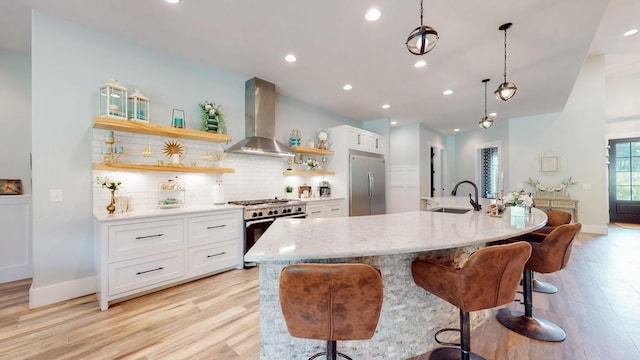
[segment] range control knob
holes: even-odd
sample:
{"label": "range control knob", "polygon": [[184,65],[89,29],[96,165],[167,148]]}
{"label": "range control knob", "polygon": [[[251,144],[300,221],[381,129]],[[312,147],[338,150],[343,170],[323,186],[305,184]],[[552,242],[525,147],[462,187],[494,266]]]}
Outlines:
{"label": "range control knob", "polygon": [[297,212],[301,212],[302,210],[301,206],[300,208],[299,206],[296,210]]}
{"label": "range control knob", "polygon": [[276,211],[275,209],[273,212],[274,215],[277,215],[278,213],[277,209]]}
{"label": "range control knob", "polygon": [[258,216],[263,216],[263,212],[262,214],[261,210],[258,214]]}
{"label": "range control knob", "polygon": [[259,215],[255,212],[254,211],[251,215],[251,217],[256,217]]}
{"label": "range control knob", "polygon": [[269,209],[268,215],[273,215],[274,213],[274,211],[270,210]]}

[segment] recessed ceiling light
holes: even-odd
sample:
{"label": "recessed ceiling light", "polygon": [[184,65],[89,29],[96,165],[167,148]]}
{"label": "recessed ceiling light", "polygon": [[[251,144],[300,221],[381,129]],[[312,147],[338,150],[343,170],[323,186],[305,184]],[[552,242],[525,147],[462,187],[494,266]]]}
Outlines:
{"label": "recessed ceiling light", "polygon": [[375,21],[379,19],[381,15],[380,11],[376,8],[372,8],[368,10],[365,15],[366,20],[371,21]]}
{"label": "recessed ceiling light", "polygon": [[421,60],[417,61],[414,65],[416,68],[420,68],[426,66],[426,64],[427,64],[425,60]]}
{"label": "recessed ceiling light", "polygon": [[343,87],[343,89],[347,91],[352,89],[352,85],[348,84],[345,84]]}
{"label": "recessed ceiling light", "polygon": [[634,28],[625,32],[623,35],[627,37],[630,36],[637,34],[639,31],[639,29],[638,28]]}
{"label": "recessed ceiling light", "polygon": [[390,125],[396,125],[397,123],[397,121],[392,121],[391,120]]}
{"label": "recessed ceiling light", "polygon": [[458,128],[453,129],[454,132],[458,132],[461,130]]}
{"label": "recessed ceiling light", "polygon": [[178,4],[182,1],[180,0],[165,0],[166,3],[172,4],[176,5],[174,4]]}
{"label": "recessed ceiling light", "polygon": [[453,94],[453,91],[448,89],[444,91],[443,90],[443,95],[449,95]]}
{"label": "recessed ceiling light", "polygon": [[382,105],[382,108],[385,109],[389,109],[390,107],[390,105],[389,104],[386,104]]}
{"label": "recessed ceiling light", "polygon": [[497,114],[496,112],[493,112],[489,114],[490,117],[494,117],[498,115]]}
{"label": "recessed ceiling light", "polygon": [[297,61],[297,60],[296,56],[292,54],[289,54],[285,56],[285,60],[290,63],[293,63]]}

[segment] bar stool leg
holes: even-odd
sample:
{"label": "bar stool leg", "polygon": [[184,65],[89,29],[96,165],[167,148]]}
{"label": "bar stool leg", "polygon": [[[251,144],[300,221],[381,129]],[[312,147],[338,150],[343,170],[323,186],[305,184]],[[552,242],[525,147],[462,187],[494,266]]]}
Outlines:
{"label": "bar stool leg", "polygon": [[[553,284],[543,281],[534,278],[535,274],[533,272],[532,274],[533,282],[532,291],[535,292],[549,294],[553,294],[557,293],[558,289]],[[524,286],[524,279],[522,279],[520,283],[520,285]]]}
{"label": "bar stool leg", "polygon": [[524,305],[525,309],[524,313],[517,311],[512,311],[506,308],[500,309],[497,315],[497,317],[501,324],[513,331],[524,336],[542,341],[553,342],[558,342],[563,341],[566,337],[565,332],[557,325],[545,319],[533,316],[532,309],[532,270],[524,269],[524,282],[523,286],[524,300]]}
{"label": "bar stool leg", "polygon": [[431,354],[429,358],[431,360],[487,360],[476,353],[471,352],[470,347],[471,343],[470,338],[471,333],[469,312],[467,312],[460,310],[460,347],[444,347],[434,350]]}

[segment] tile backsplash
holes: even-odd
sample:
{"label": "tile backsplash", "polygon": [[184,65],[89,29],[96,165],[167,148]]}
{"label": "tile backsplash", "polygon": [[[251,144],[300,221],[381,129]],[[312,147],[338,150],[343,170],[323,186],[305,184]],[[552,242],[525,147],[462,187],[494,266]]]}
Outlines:
{"label": "tile backsplash", "polygon": [[[286,159],[273,157],[241,154],[225,154],[221,164],[216,164],[202,158],[208,152],[215,151],[220,144],[209,142],[122,132],[115,132],[115,144],[124,147],[120,161],[124,163],[155,165],[161,160],[168,164],[169,160],[162,152],[165,141],[172,139],[179,142],[186,148],[182,163],[186,166],[221,167],[232,168],[236,172],[229,174],[213,173],[181,173],[142,171],[115,171],[93,170],[93,178],[108,176],[122,181],[122,186],[116,193],[116,197],[127,197],[129,204],[129,211],[141,211],[157,209],[159,185],[171,180],[185,184],[185,207],[195,207],[213,204],[213,191],[216,180],[222,180],[225,194],[225,201],[280,197],[285,197],[285,186],[290,185],[295,187],[307,183],[315,187],[322,177],[284,176],[282,172],[286,167]],[[93,188],[94,212],[99,213],[103,212],[110,199],[110,192],[96,183]],[[103,161],[101,150],[104,145],[103,138],[104,130],[93,129],[93,143],[92,148],[93,162],[98,163]],[[151,147],[151,156],[143,158],[142,153],[144,147]],[[116,212],[122,211],[118,205]]]}

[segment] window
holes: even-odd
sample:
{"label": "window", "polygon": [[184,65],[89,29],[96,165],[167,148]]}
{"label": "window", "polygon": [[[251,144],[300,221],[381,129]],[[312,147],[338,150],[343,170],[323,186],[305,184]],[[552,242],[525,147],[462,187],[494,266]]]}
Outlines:
{"label": "window", "polygon": [[498,147],[491,147],[489,148],[484,148],[480,150],[481,166],[481,197],[486,198],[495,198],[498,191],[498,179],[497,175],[499,167],[499,154]]}

